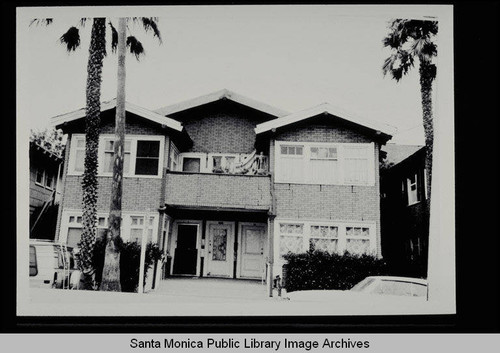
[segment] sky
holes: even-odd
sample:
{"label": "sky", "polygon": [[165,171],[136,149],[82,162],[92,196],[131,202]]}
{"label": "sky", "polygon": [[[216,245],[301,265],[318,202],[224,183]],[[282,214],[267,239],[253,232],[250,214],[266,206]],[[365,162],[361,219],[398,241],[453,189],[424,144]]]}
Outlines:
{"label": "sky", "polygon": [[[422,117],[417,66],[399,83],[382,73],[383,60],[390,55],[389,49],[383,47],[382,40],[388,32],[389,21],[398,16],[433,16],[432,6],[419,7],[369,6],[288,6],[183,6],[152,8],[98,8],[23,8],[18,10],[17,75],[17,119],[30,129],[43,129],[50,126],[50,117],[85,107],[86,71],[91,23],[80,29],[82,47],[69,54],[58,39],[69,27],[77,25],[81,17],[107,15],[117,28],[117,16],[157,16],[162,38],[161,44],[140,26],[129,23],[129,33],[141,40],[147,54],[138,61],[131,54],[127,55],[126,100],[152,110],[210,93],[225,88],[292,113],[326,102],[365,118],[394,126],[398,131],[390,142],[405,144],[424,144]],[[108,46],[108,55],[104,61],[102,88],[102,101],[116,97],[116,81],[117,59]],[[31,18],[54,18],[52,25],[30,25]]]}

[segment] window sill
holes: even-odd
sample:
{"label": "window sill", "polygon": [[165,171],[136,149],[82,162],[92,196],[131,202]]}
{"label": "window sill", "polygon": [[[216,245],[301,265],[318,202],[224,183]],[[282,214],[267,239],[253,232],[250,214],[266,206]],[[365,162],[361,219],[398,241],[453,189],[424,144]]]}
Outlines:
{"label": "window sill", "polygon": [[[163,177],[160,175],[124,175],[123,178],[126,179],[138,178],[141,179],[160,179]],[[114,176],[111,174],[97,174],[97,177],[107,178],[111,178]],[[82,177],[84,173],[67,173],[67,176],[73,176]]]}

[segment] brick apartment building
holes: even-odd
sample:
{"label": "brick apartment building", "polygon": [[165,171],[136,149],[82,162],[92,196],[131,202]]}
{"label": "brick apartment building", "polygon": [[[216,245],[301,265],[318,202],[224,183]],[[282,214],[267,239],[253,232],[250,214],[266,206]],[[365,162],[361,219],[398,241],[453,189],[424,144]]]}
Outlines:
{"label": "brick apartment building", "polygon": [[[330,251],[381,254],[380,223],[379,148],[391,138],[391,129],[383,125],[360,119],[327,104],[291,114],[227,90],[214,93],[153,111],[127,103],[122,235],[125,241],[141,240],[144,235],[161,246],[167,258],[163,270],[163,276],[178,275],[261,279],[267,275],[280,273],[283,264],[282,255],[290,251],[301,252],[313,247]],[[84,151],[84,123],[85,109],[52,118],[53,124],[69,135],[64,164],[63,194],[57,227],[57,238],[73,246],[78,243],[81,232],[82,179]],[[110,200],[115,101],[102,103],[102,122],[99,152],[98,230],[101,235],[106,231]]]}

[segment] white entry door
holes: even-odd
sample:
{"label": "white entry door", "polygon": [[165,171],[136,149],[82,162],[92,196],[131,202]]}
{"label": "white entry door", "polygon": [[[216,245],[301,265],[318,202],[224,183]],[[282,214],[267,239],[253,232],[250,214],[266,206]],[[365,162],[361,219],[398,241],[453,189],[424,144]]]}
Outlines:
{"label": "white entry door", "polygon": [[239,272],[240,277],[253,278],[262,278],[265,268],[265,261],[264,256],[266,248],[266,225],[262,224],[253,224],[249,225],[241,224],[240,259],[239,263],[240,267]]}
{"label": "white entry door", "polygon": [[233,277],[234,259],[234,223],[230,222],[207,222],[208,238],[206,276],[222,277]]}

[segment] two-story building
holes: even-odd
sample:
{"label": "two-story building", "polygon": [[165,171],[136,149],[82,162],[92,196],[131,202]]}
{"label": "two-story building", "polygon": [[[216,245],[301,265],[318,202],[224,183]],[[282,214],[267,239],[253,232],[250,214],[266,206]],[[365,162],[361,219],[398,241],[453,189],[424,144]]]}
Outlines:
{"label": "two-story building", "polygon": [[427,191],[427,173],[425,168],[426,146],[388,144],[383,148],[387,155],[388,168],[381,171],[381,191],[382,195],[381,208],[381,225],[384,236],[382,246],[384,259],[389,263],[394,273],[406,276],[421,277],[427,277],[428,244],[429,234],[429,215]]}
{"label": "two-story building", "polygon": [[[292,114],[226,90],[151,111],[126,103],[126,125],[122,236],[126,240],[141,240],[143,235],[160,244],[169,260],[165,263],[164,276],[175,275],[259,279],[281,272],[282,256],[288,252],[301,252],[313,248],[336,252],[369,253],[381,256],[379,169],[379,148],[391,138],[392,128],[353,116],[330,105],[324,104]],[[73,246],[78,243],[81,232],[82,179],[84,151],[84,125],[85,109],[53,118],[53,123],[69,135],[65,158],[62,207],[58,223],[59,239]],[[102,104],[102,121],[99,152],[98,228],[102,233],[106,230],[110,199],[114,129],[115,100]]]}

